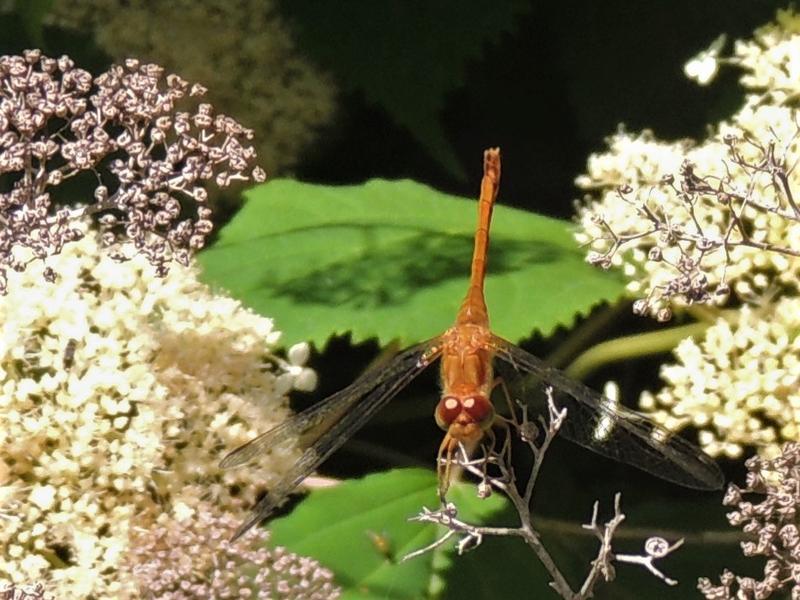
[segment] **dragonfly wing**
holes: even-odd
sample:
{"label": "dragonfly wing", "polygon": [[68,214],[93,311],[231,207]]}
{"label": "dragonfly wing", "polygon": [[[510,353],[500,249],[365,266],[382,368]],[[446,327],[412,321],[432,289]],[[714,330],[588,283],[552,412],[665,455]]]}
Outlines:
{"label": "dragonfly wing", "polygon": [[307,435],[314,435],[315,430],[320,434],[327,419],[333,418],[336,413],[344,410],[352,403],[356,402],[359,398],[356,380],[354,384],[301,412],[290,417],[272,429],[258,436],[227,454],[220,462],[220,468],[230,468],[241,466],[275,448],[288,443],[294,444]]}
{"label": "dragonfly wing", "polygon": [[598,392],[571,378],[559,370],[547,365],[540,359],[498,336],[492,336],[491,343],[495,356],[508,363],[514,370],[530,374],[544,384],[552,387],[556,407],[568,409],[559,433],[577,444],[607,457],[636,467],[660,478],[694,489],[713,490],[721,488],[724,482],[723,476],[717,464],[699,448],[681,437],[663,428],[644,415],[615,404]]}
{"label": "dragonfly wing", "polygon": [[233,539],[237,539],[253,526],[268,516],[283,500],[288,494],[412,380],[439,357],[440,352],[436,343],[438,338],[409,348],[396,356],[387,364],[369,370],[348,387],[293,417],[226,456],[220,464],[224,467],[235,466],[244,462],[273,446],[295,436],[313,436],[311,445],[304,451],[300,458],[275,486],[257,503],[247,521],[240,526]]}
{"label": "dragonfly wing", "polygon": [[220,462],[220,468],[231,468],[240,466],[276,447],[288,442],[295,443],[299,440],[312,443],[324,433],[340,415],[386,381],[399,377],[408,370],[414,371],[420,361],[420,366],[407,381],[414,377],[430,363],[438,357],[438,353],[432,351],[438,338],[414,346],[393,357],[388,364],[381,364],[369,369],[349,386],[332,395],[303,411],[292,416],[273,428],[230,452]]}

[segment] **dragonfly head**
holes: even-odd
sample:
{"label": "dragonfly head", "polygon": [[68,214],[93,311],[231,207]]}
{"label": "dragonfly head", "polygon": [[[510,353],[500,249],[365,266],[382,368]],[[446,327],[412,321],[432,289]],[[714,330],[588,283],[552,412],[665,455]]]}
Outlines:
{"label": "dragonfly head", "polygon": [[494,409],[492,404],[484,395],[467,394],[462,397],[451,395],[444,395],[435,409],[435,416],[437,423],[446,433],[440,447],[437,462],[438,466],[439,496],[443,499],[449,487],[451,466],[455,452],[461,443],[469,444],[478,442],[492,425],[494,418]]}
{"label": "dragonfly head", "polygon": [[479,395],[470,395],[462,398],[452,395],[444,395],[438,404],[435,411],[435,419],[440,428],[447,431],[449,437],[458,442],[471,442],[478,441],[491,426],[494,419],[494,410],[492,404],[486,397]]}

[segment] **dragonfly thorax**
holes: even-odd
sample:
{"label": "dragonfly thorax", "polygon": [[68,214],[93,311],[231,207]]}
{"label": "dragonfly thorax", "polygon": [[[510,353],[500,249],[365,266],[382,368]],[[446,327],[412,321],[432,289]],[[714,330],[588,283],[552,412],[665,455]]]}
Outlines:
{"label": "dragonfly thorax", "polygon": [[488,342],[491,333],[484,327],[475,325],[463,325],[450,328],[442,337],[441,377],[444,396],[452,396],[463,398],[473,395],[487,396],[493,382],[492,357]]}

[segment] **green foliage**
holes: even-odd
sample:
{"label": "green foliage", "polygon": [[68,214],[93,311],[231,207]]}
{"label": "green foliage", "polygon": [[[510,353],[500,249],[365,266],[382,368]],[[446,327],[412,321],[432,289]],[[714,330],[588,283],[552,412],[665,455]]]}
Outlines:
{"label": "green foliage", "polygon": [[[509,587],[509,582],[497,585],[489,578],[481,584],[477,581],[486,568],[503,574],[508,564],[507,556],[481,547],[463,557],[454,556],[455,537],[435,550],[400,563],[402,557],[435,541],[443,532],[438,526],[407,521],[425,506],[434,510],[438,506],[436,474],[423,469],[401,469],[345,482],[333,488],[315,491],[288,516],[274,521],[271,526],[270,544],[284,546],[294,552],[315,558],[335,573],[337,582],[345,591],[344,599],[408,599],[450,594],[451,583],[461,590],[471,582],[476,585],[466,597],[480,600],[507,596],[497,596],[498,590],[523,591],[523,587]],[[507,508],[505,498],[495,495],[485,500],[477,499],[474,484],[455,484],[447,497],[459,507],[459,518],[471,522],[482,522]],[[531,585],[530,577],[524,572],[531,568],[531,557],[525,557],[525,566],[514,585]],[[376,534],[388,544],[384,549],[374,542]],[[514,539],[503,542],[519,544],[524,549],[521,540]]]}
{"label": "green foliage", "polygon": [[15,9],[18,13],[22,22],[25,32],[31,40],[37,44],[40,48],[44,46],[44,41],[42,21],[52,6],[53,0],[26,0],[20,1],[15,2]]}
{"label": "green foliage", "polygon": [[407,129],[431,155],[454,175],[464,180],[465,173],[445,135],[441,119],[447,96],[462,85],[468,65],[481,57],[488,42],[513,29],[515,18],[523,11],[530,10],[529,3],[521,0],[493,3],[471,0],[432,2],[401,0],[378,2],[305,2],[285,3],[283,8],[298,26],[298,36],[305,50],[333,72],[344,87],[362,94],[370,101],[383,108],[397,124]]}
{"label": "green foliage", "polygon": [[[491,600],[499,598],[547,597],[550,578],[529,547],[517,537],[485,537],[481,545],[460,556],[455,552],[455,536],[433,551],[401,563],[402,556],[437,540],[445,531],[431,525],[407,521],[424,507],[437,508],[436,477],[432,472],[419,469],[401,469],[344,482],[333,488],[313,491],[290,515],[272,521],[270,543],[313,557],[332,570],[347,599],[396,600],[418,598]],[[712,576],[726,566],[750,573],[753,569],[740,555],[737,535],[727,535],[725,520],[718,510],[717,498],[670,499],[649,505],[635,502],[627,505],[623,496],[623,511],[629,516],[615,539],[614,548],[621,553],[642,554],[644,541],[660,529],[672,542],[686,536],[685,545],[657,566],[680,583],[677,588],[670,587],[639,566],[617,564],[617,580],[597,586],[597,597],[606,599],[663,598],[692,598],[698,576]],[[559,503],[566,506],[560,519],[534,514],[534,524],[559,568],[576,589],[584,579],[597,552],[599,541],[580,524],[589,521],[592,501],[574,503],[569,489],[545,487],[549,494],[559,494]],[[467,522],[501,526],[516,526],[519,519],[509,502],[497,493],[484,501],[477,498],[474,484],[460,483],[452,486],[447,499],[457,504],[459,518]],[[611,499],[599,492],[601,522],[609,519]],[[384,549],[374,542],[376,534],[388,544]]]}
{"label": "green foliage", "polygon": [[[436,478],[431,472],[416,469],[396,471],[349,481],[331,489],[315,491],[288,517],[274,521],[271,526],[271,544],[288,547],[293,552],[314,557],[335,573],[337,583],[347,590],[349,598],[417,598],[425,594],[433,575],[432,554],[404,563],[398,563],[403,554],[433,542],[436,534],[436,527],[409,523],[408,519],[424,505],[436,507]],[[374,535],[380,535],[388,543],[388,553],[374,543]]]}
{"label": "green foliage", "polygon": [[[407,345],[439,334],[452,323],[467,286],[477,202],[449,196],[412,181],[373,180],[359,186],[318,186],[287,180],[275,180],[248,192],[246,205],[222,231],[216,244],[200,255],[207,281],[225,288],[261,314],[275,318],[288,344],[307,339],[321,346],[332,335],[351,332],[354,343],[374,337],[384,344],[395,339]],[[616,299],[623,291],[620,278],[588,266],[572,238],[569,223],[500,206],[495,210],[487,285],[487,299],[494,331],[515,341],[530,335],[533,329],[547,335],[559,326],[567,326],[599,302]]]}
{"label": "green foliage", "polygon": [[[550,577],[531,549],[519,537],[485,537],[479,547],[460,556],[451,551],[444,558],[448,561],[446,573],[442,575],[444,582],[444,587],[438,598],[442,600],[461,600],[465,599],[494,600],[501,598],[534,598],[556,596],[548,589]],[[500,525],[516,524],[519,517],[514,513],[510,503],[504,501],[505,509],[495,518]],[[474,499],[475,489],[467,487],[467,491]]]}

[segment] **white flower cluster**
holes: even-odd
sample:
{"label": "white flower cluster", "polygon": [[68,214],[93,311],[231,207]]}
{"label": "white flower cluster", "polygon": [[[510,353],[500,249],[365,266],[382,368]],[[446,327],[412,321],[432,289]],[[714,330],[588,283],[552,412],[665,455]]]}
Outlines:
{"label": "white flower cluster", "polygon": [[800,86],[800,45],[797,40],[800,35],[800,17],[793,8],[777,11],[775,21],[756,30],[752,40],[738,40],[735,44],[733,61],[745,70],[741,80],[745,87],[756,90],[766,90],[772,95],[774,104],[783,104],[795,98]]}
{"label": "white flower cluster", "polygon": [[[775,175],[774,165],[784,169],[788,191],[800,190],[800,170],[793,168],[800,157],[800,111],[791,99],[800,94],[800,16],[790,11],[780,11],[776,22],[756,31],[753,41],[735,43],[734,57],[724,61],[743,68],[742,84],[750,90],[741,109],[727,122],[720,123],[708,138],[698,143],[657,141],[651,133],[632,134],[621,131],[609,140],[609,151],[589,157],[587,173],[576,180],[577,185],[588,192],[587,203],[580,208],[578,241],[589,248],[589,260],[605,267],[621,266],[629,280],[628,289],[632,295],[645,298],[638,311],[656,316],[668,313],[668,306],[702,302],[718,305],[728,300],[730,290],[740,299],[748,300],[775,282],[793,291],[798,288],[800,261],[790,253],[800,250],[800,213]],[[704,54],[704,60],[717,60],[718,44]],[[787,249],[791,252],[765,252],[765,248]]]}
{"label": "white flower cluster", "polygon": [[671,431],[690,425],[700,429],[699,443],[710,456],[740,457],[745,446],[756,446],[761,455],[770,458],[779,455],[783,443],[800,439],[800,391],[797,384],[800,379],[800,298],[784,298],[769,306],[768,319],[761,309],[744,306],[732,323],[722,317],[706,331],[702,340],[684,339],[674,351],[678,363],[662,366],[661,375],[668,385],[655,394],[645,392],[640,399],[641,408]]}
{"label": "white flower cluster", "polygon": [[24,584],[41,580],[57,598],[138,598],[137,583],[123,563],[129,552],[131,519],[158,514],[177,503],[194,506],[202,499],[242,514],[260,486],[274,482],[297,458],[293,448],[279,448],[262,460],[262,468],[221,472],[217,465],[222,454],[281,421],[288,413],[286,394],[292,387],[313,385],[313,374],[302,366],[306,352],[296,347],[287,363],[270,353],[280,336],[269,319],[257,316],[232,299],[211,293],[192,268],[174,267],[166,278],[158,278],[142,256],[120,264],[100,254],[96,236],[90,234],[47,262],[60,273],[56,284],[47,284],[38,261],[22,273],[9,273],[9,295],[0,298],[0,583]]}

